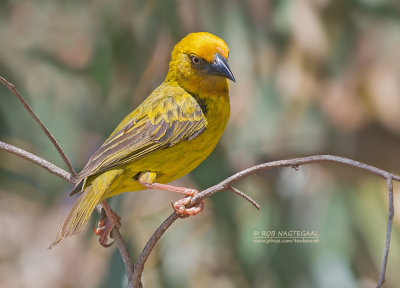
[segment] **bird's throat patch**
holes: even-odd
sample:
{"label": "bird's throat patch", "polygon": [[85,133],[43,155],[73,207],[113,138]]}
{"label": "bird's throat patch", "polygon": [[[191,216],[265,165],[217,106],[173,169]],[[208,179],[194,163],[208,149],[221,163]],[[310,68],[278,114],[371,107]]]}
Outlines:
{"label": "bird's throat patch", "polygon": [[205,116],[206,116],[208,111],[207,109],[207,105],[205,100],[200,98],[197,94],[192,93],[188,92],[196,101],[200,107],[204,115]]}

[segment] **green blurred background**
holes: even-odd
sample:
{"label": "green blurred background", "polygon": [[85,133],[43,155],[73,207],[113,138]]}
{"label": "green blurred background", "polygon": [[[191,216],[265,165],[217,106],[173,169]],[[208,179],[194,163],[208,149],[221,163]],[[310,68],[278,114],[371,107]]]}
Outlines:
{"label": "green blurred background", "polygon": [[[214,184],[237,171],[266,161],[324,153],[349,157],[400,174],[400,1],[381,0],[191,1],[186,0],[166,1],[4,1],[0,1],[0,75],[15,84],[60,143],[76,169],[80,169],[122,118],[137,106],[165,78],[172,46],[189,32],[208,31],[224,39],[231,49],[229,63],[238,82],[231,84],[231,120],[217,150],[193,173],[175,182],[201,189]],[[159,242],[145,267],[143,284],[148,287],[375,287],[385,241],[387,202],[385,181],[362,171],[333,164],[312,164],[298,169],[278,169],[248,177],[236,186],[261,203],[260,212],[232,193],[222,192],[207,200],[205,211],[199,216],[177,221]],[[75,199],[66,197],[71,187],[62,180],[23,160],[0,151],[0,287],[126,287],[123,265],[115,247],[107,249],[100,247],[89,226],[81,235],[67,239],[51,251],[46,250]],[[157,226],[171,213],[170,201],[180,197],[160,190],[124,194],[110,201],[123,218],[122,232],[135,258]],[[34,153],[60,166],[65,167],[53,147],[10,92],[0,86],[0,139]],[[319,234],[319,244],[253,244],[253,231],[316,230]],[[395,182],[395,219],[387,272],[387,287],[400,287],[399,185]]]}

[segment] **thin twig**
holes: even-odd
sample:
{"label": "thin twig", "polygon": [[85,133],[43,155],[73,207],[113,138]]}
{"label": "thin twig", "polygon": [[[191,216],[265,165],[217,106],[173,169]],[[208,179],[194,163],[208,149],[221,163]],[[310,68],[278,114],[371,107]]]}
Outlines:
{"label": "thin twig", "polygon": [[72,177],[73,177],[77,176],[68,158],[63,151],[61,147],[51,133],[43,123],[37,116],[33,111],[29,105],[25,100],[20,94],[14,85],[9,82],[4,78],[0,76],[0,82],[2,82],[17,98],[28,112],[34,120],[40,127],[52,143],[65,163]]}
{"label": "thin twig", "polygon": [[0,141],[0,150],[3,150],[30,161],[35,164],[45,169],[51,173],[56,175],[62,178],[71,183],[73,183],[73,179],[70,173],[47,161],[31,153],[19,148],[9,144]]}
{"label": "thin twig", "polygon": [[128,288],[134,287],[133,284],[134,269],[134,265],[128,249],[126,244],[118,228],[114,227],[110,234],[111,238],[113,238],[117,246],[123,260],[125,267],[128,280]]}
{"label": "thin twig", "polygon": [[385,276],[389,250],[391,235],[392,226],[394,214],[393,193],[393,186],[392,179],[390,176],[388,179],[387,177],[387,182],[389,205],[388,219],[387,226],[386,236],[386,240],[383,259],[382,260],[381,268],[377,285],[377,288],[383,287],[383,285],[385,281]]}
{"label": "thin twig", "polygon": [[249,196],[238,189],[234,187],[230,186],[229,185],[229,190],[233,192],[242,197],[248,201],[258,210],[260,210],[260,205],[254,200]]}
{"label": "thin twig", "polygon": [[327,155],[314,155],[316,156],[311,156],[299,158],[284,160],[269,162],[257,165],[241,171],[226,179],[218,184],[207,189],[199,193],[193,197],[190,203],[190,206],[197,204],[201,200],[206,198],[216,193],[229,188],[230,185],[249,175],[253,174],[257,172],[274,168],[285,167],[297,167],[301,165],[318,162],[334,162],[343,164],[364,170],[377,175],[385,179],[392,177],[393,180],[400,181],[400,176],[388,172],[373,166],[346,158],[337,156]]}
{"label": "thin twig", "polygon": [[[125,267],[126,273],[128,280],[128,288],[133,288],[133,281],[134,265],[129,251],[126,243],[117,227],[114,227],[111,232],[110,235],[113,240],[114,238],[114,241],[117,246]],[[96,207],[96,211],[101,215],[105,214],[101,204],[97,204]]]}
{"label": "thin twig", "polygon": [[141,280],[141,276],[144,268],[144,265],[155,245],[164,233],[178,218],[177,214],[174,212],[164,221],[154,233],[151,237],[142,251],[136,262],[134,267],[133,284],[133,288],[142,288]]}

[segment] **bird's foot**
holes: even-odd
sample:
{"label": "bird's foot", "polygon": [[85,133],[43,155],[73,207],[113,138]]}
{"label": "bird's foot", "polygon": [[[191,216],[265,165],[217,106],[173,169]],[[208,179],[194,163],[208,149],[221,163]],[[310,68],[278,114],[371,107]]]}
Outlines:
{"label": "bird's foot", "polygon": [[171,204],[173,208],[177,214],[177,216],[181,218],[185,218],[189,216],[195,215],[201,212],[204,208],[204,204],[203,200],[194,206],[189,208],[184,207],[191,202],[191,200],[193,196],[190,196],[183,198]]}
{"label": "bird's foot", "polygon": [[104,247],[109,247],[115,242],[108,243],[108,237],[115,226],[119,229],[121,226],[120,218],[110,207],[106,201],[101,202],[103,208],[102,210],[100,222],[98,222],[97,228],[94,228],[94,232],[98,237],[99,235],[99,243]]}
{"label": "bird's foot", "polygon": [[198,190],[191,188],[182,187],[166,184],[157,183],[153,183],[156,176],[154,172],[144,172],[139,176],[138,181],[140,184],[149,189],[157,189],[174,192],[178,193],[185,194],[186,197],[175,202],[171,203],[173,208],[177,214],[181,218],[185,218],[192,215],[196,215],[204,209],[204,202],[202,201],[192,207],[188,208],[185,207],[198,192]]}

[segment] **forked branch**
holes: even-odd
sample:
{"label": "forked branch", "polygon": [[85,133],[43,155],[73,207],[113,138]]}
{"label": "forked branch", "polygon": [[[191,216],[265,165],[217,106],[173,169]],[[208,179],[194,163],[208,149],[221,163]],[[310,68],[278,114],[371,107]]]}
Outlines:
{"label": "forked branch", "polygon": [[[329,155],[316,155],[307,157],[270,162],[254,166],[239,172],[219,183],[197,194],[186,207],[189,208],[197,204],[202,200],[224,190],[229,190],[243,197],[259,209],[259,205],[247,195],[237,189],[232,187],[234,183],[247,176],[263,170],[282,167],[291,167],[297,170],[300,165],[308,164],[318,162],[334,162],[365,170],[382,178],[386,179],[388,192],[389,204],[388,220],[387,227],[385,248],[377,287],[382,287],[385,280],[385,275],[388,256],[394,211],[393,196],[393,180],[400,181],[400,176],[390,173],[386,171],[364,163],[341,157]],[[146,262],[151,252],[158,241],[166,231],[178,218],[177,214],[174,212],[166,219],[154,233],[147,243],[134,265],[128,251],[127,246],[118,229],[114,228],[111,233],[111,237],[115,240],[124,263],[128,279],[128,287],[142,287],[141,280],[141,276]],[[11,83],[0,77],[0,81],[12,91],[28,111],[35,121],[39,124],[46,135],[52,142],[63,159],[71,173],[70,173],[43,159],[33,154],[4,142],[0,142],[0,149],[21,157],[34,163],[52,173],[72,183],[74,182],[75,173],[68,159],[55,139]]]}
{"label": "forked branch", "polygon": [[[387,180],[388,190],[389,204],[388,223],[387,227],[385,248],[377,287],[382,287],[384,282],[389,249],[394,211],[392,180],[400,181],[400,176],[364,163],[341,157],[329,155],[316,155],[314,156],[269,162],[254,166],[239,172],[217,184],[207,189],[202,191],[192,198],[191,202],[187,206],[188,208],[194,206],[204,199],[224,190],[236,190],[232,186],[234,183],[245,177],[260,171],[282,167],[290,167],[298,170],[300,165],[308,164],[318,162],[334,162],[347,165],[353,167],[367,171]],[[155,232],[145,246],[135,265],[135,270],[134,287],[140,287],[140,277],[147,259],[153,248],[162,235],[178,218],[174,213],[169,216]]]}
{"label": "forked branch", "polygon": [[58,142],[56,140],[48,129],[44,124],[33,111],[29,105],[26,101],[20,94],[14,85],[9,82],[4,78],[0,76],[0,82],[2,82],[16,97],[23,106],[28,112],[34,120],[40,127],[44,132],[48,138],[52,143],[56,149],[68,168],[69,171],[72,176],[72,178],[76,176],[76,174],[68,158],[65,154]]}
{"label": "forked branch", "polygon": [[55,165],[31,153],[19,148],[1,141],[0,142],[0,150],[3,150],[25,159],[45,169],[49,172],[58,176],[71,183],[73,183],[73,179],[71,175],[71,174]]}

